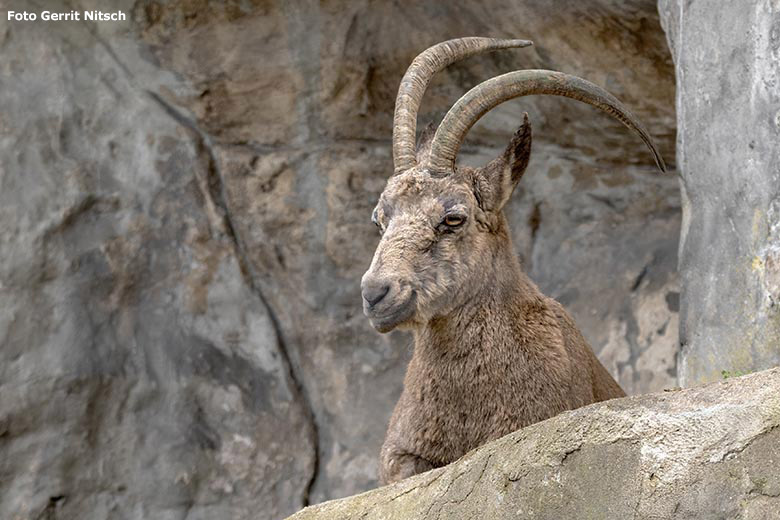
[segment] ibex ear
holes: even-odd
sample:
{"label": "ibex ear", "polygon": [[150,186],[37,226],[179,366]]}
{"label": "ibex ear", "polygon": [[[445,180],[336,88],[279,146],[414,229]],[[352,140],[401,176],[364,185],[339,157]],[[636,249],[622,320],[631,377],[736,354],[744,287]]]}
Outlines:
{"label": "ibex ear", "polygon": [[426,162],[431,149],[431,145],[436,129],[436,125],[432,122],[430,122],[421,133],[418,141],[416,153],[416,157],[418,164],[422,164]]}
{"label": "ibex ear", "polygon": [[477,170],[474,184],[474,191],[481,208],[485,211],[494,212],[500,211],[509,199],[515,187],[527,168],[530,156],[532,137],[531,126],[528,119],[528,114],[525,112],[523,125],[516,131],[502,156],[492,161],[486,166]]}

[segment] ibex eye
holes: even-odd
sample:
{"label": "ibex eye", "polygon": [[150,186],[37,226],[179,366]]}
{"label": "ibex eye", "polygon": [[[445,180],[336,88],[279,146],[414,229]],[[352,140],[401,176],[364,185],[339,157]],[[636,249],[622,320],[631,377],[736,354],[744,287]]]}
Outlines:
{"label": "ibex eye", "polygon": [[461,225],[465,222],[465,217],[458,215],[452,214],[454,215],[449,215],[445,216],[444,220],[444,224],[450,227],[457,227]]}

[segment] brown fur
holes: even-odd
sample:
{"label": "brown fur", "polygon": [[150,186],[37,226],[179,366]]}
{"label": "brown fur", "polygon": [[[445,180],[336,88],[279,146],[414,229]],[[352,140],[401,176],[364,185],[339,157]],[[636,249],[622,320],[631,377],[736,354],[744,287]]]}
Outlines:
{"label": "brown fur", "polygon": [[[378,203],[374,218],[384,233],[369,270],[363,278],[364,310],[378,330],[384,333],[397,327],[413,330],[416,347],[381,451],[380,480],[386,484],[451,462],[481,444],[569,409],[625,395],[596,357],[571,319],[559,303],[543,295],[522,271],[512,245],[502,209],[527,166],[531,147],[531,130],[527,119],[502,155],[482,169],[459,168],[446,177],[432,176],[425,167],[431,131],[425,132],[418,153],[419,166],[391,178]],[[467,219],[459,226],[446,226],[445,217],[449,212]]]}

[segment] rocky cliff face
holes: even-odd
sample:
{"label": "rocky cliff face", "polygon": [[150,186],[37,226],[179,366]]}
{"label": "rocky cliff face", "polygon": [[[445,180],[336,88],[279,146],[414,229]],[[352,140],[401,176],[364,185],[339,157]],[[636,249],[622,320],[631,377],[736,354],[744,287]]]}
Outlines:
{"label": "rocky cliff face", "polygon": [[[671,164],[674,154],[674,72],[653,1],[545,2],[420,2],[402,8],[391,2],[186,2],[167,4],[144,0],[100,5],[129,13],[127,23],[0,22],[0,466],[0,517],[279,518],[311,503],[370,489],[376,484],[376,457],[410,351],[410,338],[402,333],[379,336],[361,314],[359,280],[378,241],[369,214],[391,170],[390,137],[395,89],[407,65],[419,51],[440,40],[466,35],[531,38],[535,47],[469,59],[439,75],[426,96],[419,123],[437,120],[458,96],[486,77],[518,68],[550,68],[581,75],[613,91],[645,121]],[[566,305],[607,367],[631,394],[674,385],[679,291],[675,272],[679,219],[678,185],[674,175],[659,176],[640,140],[593,108],[560,99],[530,98],[503,105],[473,129],[461,158],[472,165],[495,157],[528,110],[536,134],[531,165],[508,210],[518,253],[540,288]],[[32,9],[23,2],[11,2],[6,9]]]}
{"label": "rocky cliff face", "polygon": [[741,372],[780,365],[780,150],[777,145],[780,135],[780,3],[766,0],[740,5],[724,2],[712,6],[675,0],[659,0],[659,8],[675,58],[678,84],[677,98],[679,130],[677,154],[681,172],[684,215],[680,251],[680,269],[685,288],[682,299],[681,358],[680,382],[690,385],[719,378],[722,370]]}
{"label": "rocky cliff face", "polygon": [[694,389],[625,398],[580,408],[526,428],[474,450],[455,463],[361,495],[308,508],[289,520],[339,519],[394,520],[483,518],[500,519],[518,518],[551,519],[571,518],[704,519],[777,519],[780,502],[780,472],[776,469],[780,452],[780,369],[776,369]]}

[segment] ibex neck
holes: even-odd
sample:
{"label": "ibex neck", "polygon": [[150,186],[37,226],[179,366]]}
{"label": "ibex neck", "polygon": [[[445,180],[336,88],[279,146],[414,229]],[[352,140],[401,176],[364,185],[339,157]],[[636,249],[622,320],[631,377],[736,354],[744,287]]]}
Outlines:
{"label": "ibex neck", "polygon": [[464,303],[446,315],[434,318],[415,332],[415,349],[435,352],[443,349],[454,356],[459,352],[465,353],[480,345],[502,343],[499,337],[508,333],[510,328],[517,325],[525,307],[542,305],[543,296],[539,290],[520,268],[519,262],[515,256],[510,243],[504,253],[498,256],[491,272],[475,294]]}

